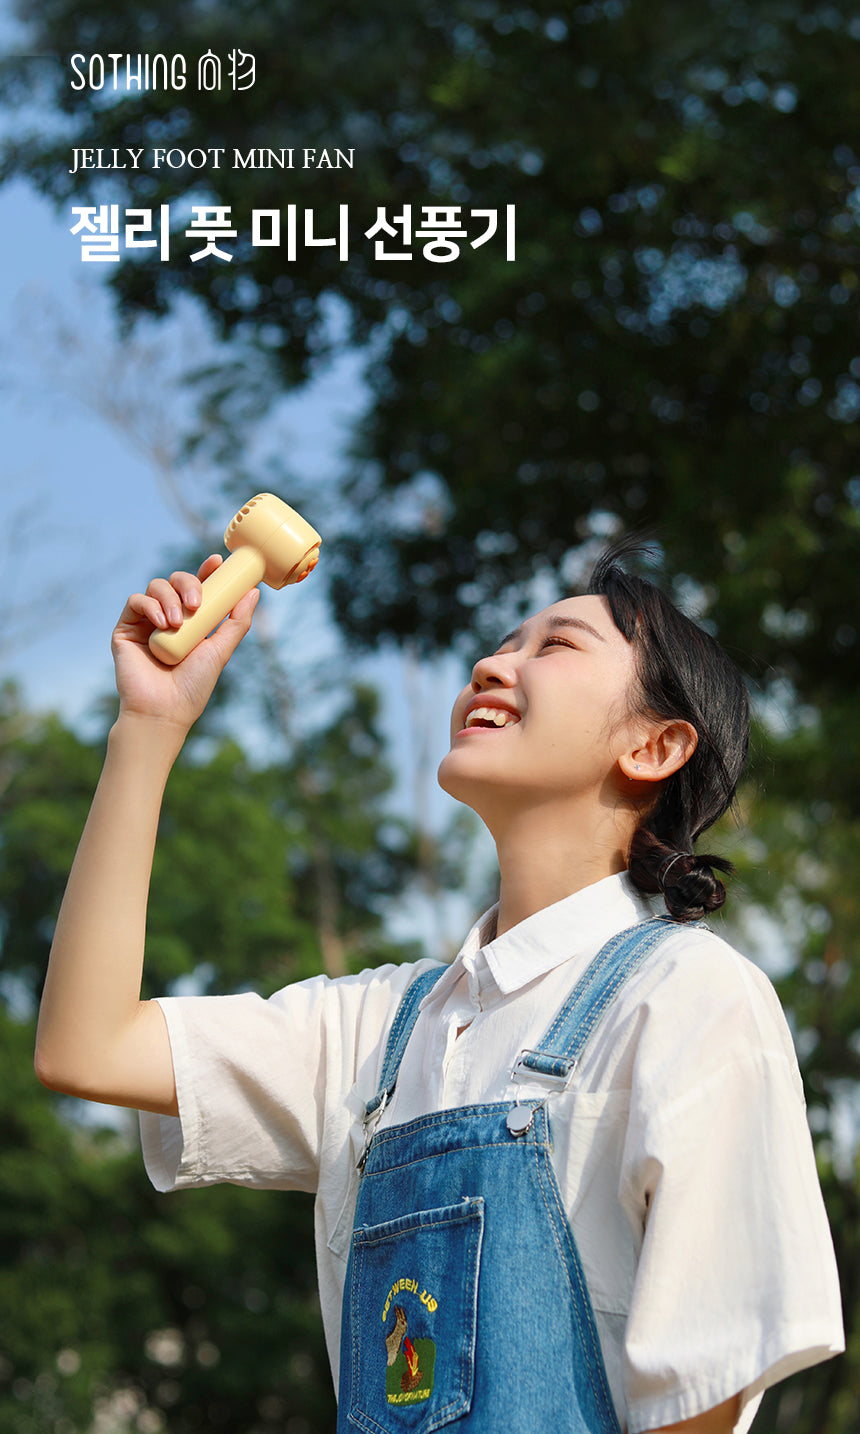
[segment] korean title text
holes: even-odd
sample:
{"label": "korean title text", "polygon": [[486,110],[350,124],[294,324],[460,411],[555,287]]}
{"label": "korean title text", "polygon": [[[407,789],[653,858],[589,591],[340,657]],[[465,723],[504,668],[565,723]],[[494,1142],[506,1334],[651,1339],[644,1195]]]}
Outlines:
{"label": "korean title text", "polygon": [[[179,233],[191,242],[183,247],[190,262],[212,259],[230,264],[234,256],[227,244],[238,237],[230,205],[191,205],[191,224],[181,230],[171,228],[169,203],[154,209],[139,208],[120,210],[118,203],[72,207],[72,214],[78,218],[69,231],[80,238],[83,262],[119,262],[121,250],[130,254],[147,249],[156,250],[160,261],[167,262]],[[373,258],[382,261],[409,261],[414,257],[413,244],[418,245],[424,258],[439,264],[458,259],[463,242],[476,250],[499,233],[500,219],[506,260],[515,260],[515,206],[511,203],[500,210],[433,204],[420,206],[420,219],[406,203],[395,213],[377,205],[375,222],[361,232],[361,239],[373,241]],[[288,204],[282,209],[252,209],[250,246],[280,248],[287,263],[296,261],[300,248],[334,247],[339,261],[346,262],[356,238],[350,236],[349,205],[338,205],[338,218],[319,234],[314,209]]]}

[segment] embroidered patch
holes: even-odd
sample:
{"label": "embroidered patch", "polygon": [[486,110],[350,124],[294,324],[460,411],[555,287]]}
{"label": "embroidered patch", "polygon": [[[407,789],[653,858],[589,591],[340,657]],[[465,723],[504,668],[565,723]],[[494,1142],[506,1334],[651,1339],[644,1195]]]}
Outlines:
{"label": "embroidered patch", "polygon": [[408,1332],[408,1320],[403,1305],[394,1305],[394,1326],[385,1337],[386,1359],[386,1396],[388,1404],[409,1404],[427,1401],[433,1389],[435,1361],[435,1342],[428,1338],[411,1338]]}

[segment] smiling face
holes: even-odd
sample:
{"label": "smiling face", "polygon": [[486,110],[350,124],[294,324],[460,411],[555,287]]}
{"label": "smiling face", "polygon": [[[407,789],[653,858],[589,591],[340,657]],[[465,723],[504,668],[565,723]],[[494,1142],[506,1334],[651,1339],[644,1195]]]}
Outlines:
{"label": "smiling face", "polygon": [[496,653],[477,662],[470,685],[457,697],[452,714],[451,747],[438,769],[442,788],[476,810],[489,825],[525,804],[571,802],[580,807],[591,798],[603,805],[618,799],[628,779],[618,766],[620,756],[635,747],[634,728],[625,719],[635,678],[635,651],[615,626],[606,599],[600,596],[583,596],[562,600],[530,618],[502,641]]}

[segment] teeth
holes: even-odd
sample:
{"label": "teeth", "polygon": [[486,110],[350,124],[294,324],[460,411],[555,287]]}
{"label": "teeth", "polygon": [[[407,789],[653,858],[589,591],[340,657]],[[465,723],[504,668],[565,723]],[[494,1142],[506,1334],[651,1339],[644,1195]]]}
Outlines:
{"label": "teeth", "polygon": [[514,724],[519,720],[517,716],[510,712],[493,707],[481,707],[471,710],[465,724],[467,728],[481,721],[491,723],[498,727],[503,727]]}

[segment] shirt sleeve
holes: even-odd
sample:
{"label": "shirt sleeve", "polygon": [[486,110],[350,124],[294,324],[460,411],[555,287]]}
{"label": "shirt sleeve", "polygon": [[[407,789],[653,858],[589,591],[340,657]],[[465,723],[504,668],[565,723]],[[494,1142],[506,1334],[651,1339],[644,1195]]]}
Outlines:
{"label": "shirt sleeve", "polygon": [[226,1182],[262,1188],[317,1190],[321,1160],[333,1145],[342,1146],[361,1117],[362,1103],[375,1093],[387,1033],[403,991],[417,973],[436,962],[388,965],[334,981],[322,976],[288,986],[267,1000],[253,994],[161,999],[170,1038],[179,1110],[178,1118],[142,1113],[140,1119],[144,1162],[153,1185],[161,1191]]}
{"label": "shirt sleeve", "polygon": [[629,1219],[639,1224],[642,1243],[624,1341],[630,1434],[693,1417],[741,1393],[746,1412],[737,1429],[747,1429],[761,1392],[769,1385],[844,1348],[836,1267],[790,1034],[773,989],[761,973],[712,936],[709,943],[700,939],[644,1004],[622,1177],[622,1201]]}

